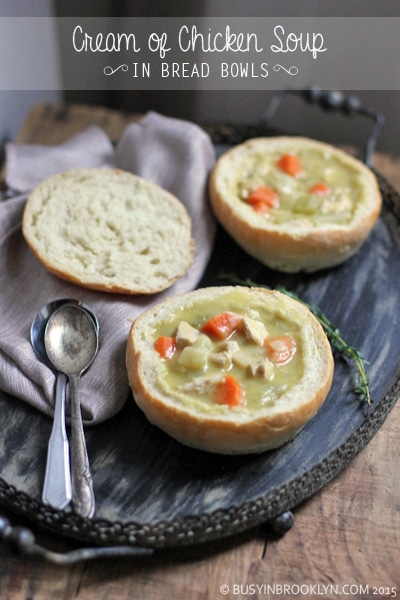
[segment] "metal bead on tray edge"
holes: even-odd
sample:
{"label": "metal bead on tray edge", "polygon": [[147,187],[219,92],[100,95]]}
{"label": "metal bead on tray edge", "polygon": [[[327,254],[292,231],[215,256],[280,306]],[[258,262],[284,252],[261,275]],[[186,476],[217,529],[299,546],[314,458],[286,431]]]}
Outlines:
{"label": "metal bead on tray edge", "polygon": [[287,511],[269,521],[268,524],[269,528],[277,535],[282,536],[289,531],[292,527],[294,523],[294,516],[291,511]]}

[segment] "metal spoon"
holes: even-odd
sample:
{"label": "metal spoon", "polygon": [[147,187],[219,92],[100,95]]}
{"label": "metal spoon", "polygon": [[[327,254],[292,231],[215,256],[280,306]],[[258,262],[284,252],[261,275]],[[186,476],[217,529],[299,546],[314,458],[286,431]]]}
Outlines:
{"label": "metal spoon", "polygon": [[[68,505],[72,497],[69,455],[69,446],[65,424],[65,396],[67,379],[64,373],[57,373],[54,417],[52,429],[49,441],[45,474],[42,496],[43,502],[61,510]],[[52,313],[65,304],[80,305],[88,312],[98,331],[99,327],[95,314],[85,305],[75,299],[59,299],[49,303],[38,312],[32,324],[30,334],[31,343],[38,357],[43,363],[52,368],[54,368],[47,355],[44,342],[44,333],[48,320]]]}
{"label": "metal spoon", "polygon": [[79,397],[79,389],[80,377],[91,365],[97,353],[98,347],[98,334],[92,319],[85,310],[78,306],[72,305],[64,305],[53,313],[49,319],[45,331],[44,339],[47,355],[56,369],[68,377],[70,385],[71,407],[71,458],[72,480],[72,498],[75,511],[82,517],[89,518],[93,516],[95,505],[92,480],[86,448]]}

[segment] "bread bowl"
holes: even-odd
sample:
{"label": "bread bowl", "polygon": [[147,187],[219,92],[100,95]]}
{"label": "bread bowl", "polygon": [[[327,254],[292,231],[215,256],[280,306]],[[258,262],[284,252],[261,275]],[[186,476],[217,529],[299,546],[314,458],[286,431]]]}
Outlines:
{"label": "bread bowl", "polygon": [[142,178],[121,170],[102,168],[72,170],[49,178],[39,185],[29,196],[23,215],[23,234],[29,246],[40,262],[53,274],[77,285],[106,292],[129,294],[148,294],[158,292],[169,287],[187,271],[193,260],[194,244],[191,234],[191,220],[183,204],[174,196],[160,187]]}
{"label": "bread bowl", "polygon": [[368,236],[380,212],[382,199],[376,179],[372,171],[357,159],[330,145],[306,138],[281,136],[277,137],[252,139],[231,149],[217,161],[210,179],[210,199],[215,215],[222,225],[243,249],[269,267],[284,272],[311,272],[341,264],[355,253]]}
{"label": "bread bowl", "polygon": [[203,288],[167,299],[139,316],[132,325],[127,344],[126,362],[129,381],[135,402],[151,422],[182,443],[198,449],[221,454],[240,454],[257,453],[278,447],[293,438],[314,415],[327,397],[333,377],[333,359],[330,345],[320,323],[303,304],[277,291],[237,286]]}

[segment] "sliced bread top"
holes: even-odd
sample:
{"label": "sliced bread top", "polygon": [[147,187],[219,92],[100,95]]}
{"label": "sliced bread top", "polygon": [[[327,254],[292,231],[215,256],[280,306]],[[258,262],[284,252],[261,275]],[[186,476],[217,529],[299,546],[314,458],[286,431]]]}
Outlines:
{"label": "sliced bread top", "polygon": [[169,287],[189,269],[194,257],[194,244],[191,234],[191,220],[183,204],[173,195],[147,180],[123,171],[102,168],[72,170],[47,179],[34,190],[27,201],[23,218],[23,234],[28,244],[40,262],[51,272],[59,277],[84,287],[109,292],[129,294],[148,294],[161,291]]}

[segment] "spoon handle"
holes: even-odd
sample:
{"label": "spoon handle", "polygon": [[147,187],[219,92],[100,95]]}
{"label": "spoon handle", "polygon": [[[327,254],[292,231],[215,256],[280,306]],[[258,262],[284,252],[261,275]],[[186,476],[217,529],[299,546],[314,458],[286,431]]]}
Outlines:
{"label": "spoon handle", "polygon": [[75,512],[85,518],[92,518],[95,508],[95,503],[92,480],[86,446],[79,397],[79,383],[80,377],[75,375],[70,375],[70,381],[71,413],[71,460],[72,482],[72,500]]}
{"label": "spoon handle", "polygon": [[42,494],[43,502],[49,504],[55,508],[62,509],[68,505],[71,499],[71,479],[69,459],[69,447],[65,425],[65,397],[67,378],[63,373],[57,374],[55,408],[53,424],[48,446],[47,460],[44,483]]}

